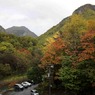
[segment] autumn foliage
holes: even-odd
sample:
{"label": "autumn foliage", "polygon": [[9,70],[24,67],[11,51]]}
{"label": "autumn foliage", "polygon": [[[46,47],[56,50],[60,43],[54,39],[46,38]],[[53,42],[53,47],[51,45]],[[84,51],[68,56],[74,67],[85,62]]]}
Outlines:
{"label": "autumn foliage", "polygon": [[60,63],[62,60],[62,56],[63,50],[65,46],[63,41],[62,38],[58,37],[55,42],[53,42],[49,47],[48,45],[48,49],[41,60],[42,64],[41,63],[41,67],[45,67],[50,64],[60,64]]}
{"label": "autumn foliage", "polygon": [[67,25],[64,26],[64,31],[62,34],[62,36],[60,36],[52,43],[47,47],[47,51],[44,54],[42,59],[41,60],[41,65],[39,65],[45,69],[43,70],[47,70],[48,66],[49,65],[53,64],[54,66],[54,82],[55,82],[57,78],[59,80],[63,83],[61,84],[67,91],[68,92],[72,91],[74,94],[72,95],[89,95],[94,92],[93,87],[93,86],[95,83],[95,21],[90,20],[88,21],[82,19],[84,18],[79,19],[80,17],[76,15],[75,16],[70,18],[72,19],[68,21]]}
{"label": "autumn foliage", "polygon": [[81,44],[80,49],[81,47],[82,51],[80,51],[79,57],[79,61],[87,60],[91,59],[95,60],[95,53],[94,55],[95,51],[95,31],[91,31],[87,32],[84,36],[82,36],[81,40]]}

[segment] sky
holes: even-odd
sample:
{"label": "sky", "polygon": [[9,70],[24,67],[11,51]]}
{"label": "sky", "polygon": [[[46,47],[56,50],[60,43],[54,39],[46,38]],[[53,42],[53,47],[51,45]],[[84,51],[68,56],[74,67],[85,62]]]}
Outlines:
{"label": "sky", "polygon": [[0,25],[6,29],[7,28],[14,26],[24,26],[26,27],[37,35],[39,36],[44,33],[49,29],[59,23],[60,21],[69,16],[73,13],[74,10],[81,6],[85,4],[90,4],[95,5],[95,0],[0,0]]}

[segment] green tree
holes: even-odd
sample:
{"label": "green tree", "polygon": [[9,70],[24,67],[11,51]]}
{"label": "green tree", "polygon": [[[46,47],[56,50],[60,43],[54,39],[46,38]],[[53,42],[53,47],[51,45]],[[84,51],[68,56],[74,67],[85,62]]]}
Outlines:
{"label": "green tree", "polygon": [[10,43],[6,42],[1,42],[0,45],[0,53],[13,53],[15,50],[14,46]]}
{"label": "green tree", "polygon": [[[80,47],[76,50],[78,50],[78,53],[76,57],[75,57],[71,55],[69,55],[71,54],[69,53],[73,51],[70,51],[70,48],[69,51],[68,50],[69,54],[67,54],[66,52],[63,56],[62,68],[60,69],[59,74],[60,77],[58,78],[62,80],[62,84],[65,88],[67,91],[71,93],[71,91],[75,93],[75,95],[77,94],[81,95],[82,94],[84,95],[88,93],[88,95],[93,94],[91,93],[95,93],[94,92],[93,88],[94,89],[93,85],[95,82],[95,75],[94,77],[95,71],[95,54],[94,56],[95,50],[95,42],[94,44],[95,40],[95,32],[93,31],[88,31],[90,32],[86,32],[85,35],[82,36],[80,42]],[[73,63],[75,63],[76,62],[75,66]],[[67,49],[66,47],[66,49],[65,52]],[[72,54],[74,53],[71,53]]]}
{"label": "green tree", "polygon": [[11,75],[11,72],[12,74],[11,68],[9,64],[4,64],[0,63],[0,79],[6,78],[7,76]]}
{"label": "green tree", "polygon": [[37,66],[33,67],[32,67],[28,70],[27,75],[28,78],[34,81],[34,83],[38,83],[42,81],[42,70]]}

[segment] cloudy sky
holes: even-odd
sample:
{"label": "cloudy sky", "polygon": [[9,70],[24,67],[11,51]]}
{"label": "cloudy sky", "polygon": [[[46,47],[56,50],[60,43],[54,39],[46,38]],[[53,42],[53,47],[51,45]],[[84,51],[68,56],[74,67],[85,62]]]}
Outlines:
{"label": "cloudy sky", "polygon": [[0,0],[0,25],[4,27],[5,29],[13,26],[25,26],[33,32],[39,36],[40,35],[47,31],[48,29],[57,24],[64,18],[72,14],[72,12],[80,6],[88,3],[95,5],[95,0]]}

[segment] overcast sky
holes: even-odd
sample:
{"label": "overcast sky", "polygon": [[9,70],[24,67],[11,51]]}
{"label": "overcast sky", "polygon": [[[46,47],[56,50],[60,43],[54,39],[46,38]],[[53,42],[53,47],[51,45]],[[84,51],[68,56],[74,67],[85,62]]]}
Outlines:
{"label": "overcast sky", "polygon": [[0,0],[0,25],[4,27],[5,29],[13,26],[25,26],[30,30],[39,36],[40,35],[47,31],[48,29],[57,24],[63,19],[68,16],[71,15],[73,11],[82,5],[89,3],[95,5],[95,0]]}

